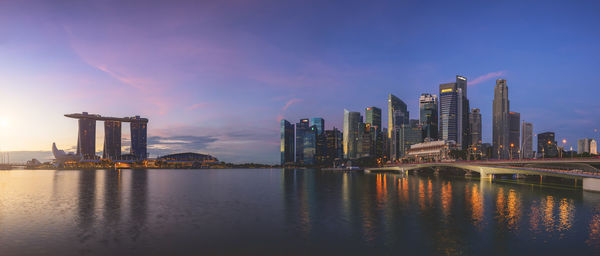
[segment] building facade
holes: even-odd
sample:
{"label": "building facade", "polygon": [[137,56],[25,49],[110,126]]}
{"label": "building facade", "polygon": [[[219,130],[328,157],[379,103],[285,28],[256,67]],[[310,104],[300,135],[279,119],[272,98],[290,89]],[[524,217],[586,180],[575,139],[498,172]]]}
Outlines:
{"label": "building facade", "polygon": [[423,139],[429,138],[429,140],[438,140],[438,100],[436,95],[432,95],[427,93],[423,93],[419,99],[419,122],[423,129]]}
{"label": "building facade", "polygon": [[[78,120],[79,127],[78,136],[77,155],[83,156],[83,159],[95,159],[96,155],[95,153],[96,133],[96,120],[94,119],[82,118]],[[87,112],[83,112],[84,116],[88,114]]]}
{"label": "building facade", "polygon": [[476,108],[475,108],[471,110],[471,111],[469,119],[470,123],[471,137],[471,145],[474,147],[480,147],[482,143],[482,123],[480,109]]}
{"label": "building facade", "polygon": [[389,93],[388,98],[388,138],[391,139],[393,130],[400,127],[403,124],[409,124],[409,112],[407,109],[407,105],[401,100],[397,97]]}
{"label": "building facade", "polygon": [[342,159],[343,157],[342,143],[343,139],[342,133],[335,127],[331,130],[326,130],[324,134],[325,136],[326,147],[326,151],[325,155],[326,157],[324,161],[326,163],[332,163],[337,159]]}
{"label": "building facade", "polygon": [[516,112],[509,112],[509,139],[508,144],[509,156],[511,159],[515,159],[519,158],[520,148],[520,113]]}
{"label": "building facade", "polygon": [[382,123],[381,116],[382,112],[380,108],[374,107],[369,107],[365,109],[365,122],[366,124],[370,124],[373,128],[379,131],[381,131],[382,127],[381,128]]}
{"label": "building facade", "polygon": [[295,162],[299,164],[303,164],[304,162],[304,138],[305,132],[307,132],[310,126],[309,125],[309,119],[305,118],[302,118],[295,126]]}
{"label": "building facade", "polygon": [[308,165],[314,165],[318,162],[316,162],[318,151],[317,147],[318,129],[317,125],[312,125],[304,132],[303,141],[303,164]]}
{"label": "building facade", "polygon": [[281,165],[295,162],[294,161],[294,125],[289,122],[290,121],[285,120],[281,120],[280,132],[281,134],[281,143],[280,147],[281,157]]}
{"label": "building facade", "polygon": [[557,143],[555,139],[555,133],[553,132],[545,132],[537,135],[538,139],[537,143],[538,145],[537,150],[539,155],[543,158],[550,158],[557,157],[558,155],[558,148]]}
{"label": "building facade", "polygon": [[521,158],[528,159],[532,158],[534,157],[533,148],[533,125],[530,123],[524,121],[522,122],[521,133]]}
{"label": "building facade", "polygon": [[105,159],[118,160],[121,155],[121,133],[122,123],[119,121],[108,120],[104,122],[105,134],[104,143],[103,158]]}
{"label": "building facade", "polygon": [[447,141],[454,141],[458,146],[462,141],[461,131],[462,129],[462,89],[458,88],[456,83],[448,83],[439,85],[439,116],[440,114],[439,123],[439,139]]}
{"label": "building facade", "polygon": [[353,159],[357,158],[357,152],[359,129],[359,124],[362,123],[362,117],[359,112],[351,112],[347,110],[344,110],[343,145],[344,159]]}
{"label": "building facade", "polygon": [[494,91],[493,108],[493,157],[500,159],[506,159],[508,155],[507,150],[509,142],[509,126],[508,115],[509,111],[508,88],[505,79],[497,79]]}
{"label": "building facade", "polygon": [[148,158],[147,147],[147,126],[148,120],[144,118],[140,118],[140,116],[136,116],[131,118],[131,122],[130,126],[131,132],[131,153],[136,159],[140,160],[144,160]]}

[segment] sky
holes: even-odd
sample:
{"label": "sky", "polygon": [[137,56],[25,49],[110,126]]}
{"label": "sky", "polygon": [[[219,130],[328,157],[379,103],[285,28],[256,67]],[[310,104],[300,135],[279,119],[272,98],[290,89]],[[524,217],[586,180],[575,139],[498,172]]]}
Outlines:
{"label": "sky", "polygon": [[[0,1],[0,151],[49,151],[53,141],[62,149],[73,152],[77,139],[77,121],[62,116],[67,113],[86,112],[119,117],[139,115],[148,118],[149,151],[153,156],[176,152],[194,152],[210,154],[224,161],[274,163],[279,162],[279,119],[297,122],[300,118],[323,117],[327,128],[342,127],[343,109],[363,112],[367,106],[381,107],[386,127],[387,94],[392,93],[408,103],[411,118],[418,119],[418,98],[421,93],[438,93],[439,84],[453,82],[458,74],[469,79],[468,95],[471,107],[481,109],[484,142],[491,142],[493,89],[497,78],[507,79],[511,111],[521,112],[521,119],[533,123],[535,133],[552,131],[576,149],[577,139],[588,137],[599,139],[600,120],[598,75],[600,70],[600,4],[592,1],[320,1],[258,1],[252,0],[207,1]],[[102,150],[103,126],[98,123],[96,149]],[[129,126],[124,124],[123,133],[126,148]]]}

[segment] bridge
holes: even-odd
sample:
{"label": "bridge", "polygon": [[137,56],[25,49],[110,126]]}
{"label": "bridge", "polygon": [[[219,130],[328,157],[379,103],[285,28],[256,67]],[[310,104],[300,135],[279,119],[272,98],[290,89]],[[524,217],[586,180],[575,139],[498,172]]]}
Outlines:
{"label": "bridge", "polygon": [[465,170],[466,174],[470,175],[474,172],[478,173],[482,180],[489,179],[493,179],[495,175],[508,174],[516,174],[517,177],[525,175],[548,176],[580,180],[583,180],[583,189],[589,191],[595,191],[600,192],[600,158],[572,158],[568,159],[562,158],[560,159],[545,159],[523,160],[501,160],[438,162],[424,163],[393,164],[375,168],[366,168],[364,172],[397,172],[404,173],[421,169],[432,169],[437,173],[449,167]]}

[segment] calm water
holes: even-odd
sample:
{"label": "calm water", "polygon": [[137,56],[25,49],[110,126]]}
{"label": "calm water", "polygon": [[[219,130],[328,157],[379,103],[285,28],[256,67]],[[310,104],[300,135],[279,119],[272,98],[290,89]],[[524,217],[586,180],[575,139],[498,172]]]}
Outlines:
{"label": "calm water", "polygon": [[141,254],[145,255],[200,254],[399,254],[596,254],[600,254],[600,194],[497,181],[485,182],[457,177],[322,172],[311,170],[283,170],[279,169],[247,170],[204,170],[42,171],[0,171],[0,255],[80,255]]}

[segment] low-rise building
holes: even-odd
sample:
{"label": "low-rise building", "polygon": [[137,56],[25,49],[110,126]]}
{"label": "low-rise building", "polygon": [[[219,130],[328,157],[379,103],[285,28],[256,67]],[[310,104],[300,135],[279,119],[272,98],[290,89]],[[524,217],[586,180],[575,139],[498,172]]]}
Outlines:
{"label": "low-rise building", "polygon": [[450,151],[456,148],[456,143],[453,141],[437,140],[439,141],[432,141],[415,144],[411,146],[407,153],[406,157],[409,161],[418,162],[436,162],[450,159]]}

